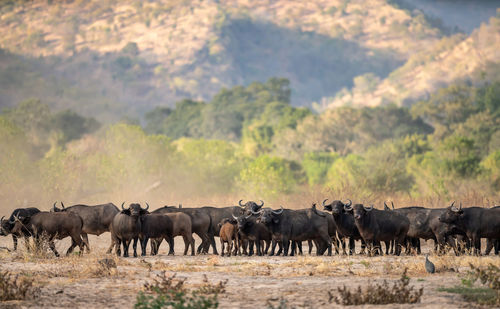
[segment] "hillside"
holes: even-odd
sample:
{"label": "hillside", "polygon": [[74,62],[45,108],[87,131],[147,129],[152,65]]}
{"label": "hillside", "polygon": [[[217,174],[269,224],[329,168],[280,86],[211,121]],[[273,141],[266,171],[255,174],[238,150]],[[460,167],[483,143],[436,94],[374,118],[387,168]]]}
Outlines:
{"label": "hillside", "polygon": [[224,87],[266,80],[274,75],[290,79],[293,91],[292,100],[293,105],[308,106],[324,97],[330,97],[345,87],[352,87],[354,77],[370,72],[382,80],[408,59],[413,52],[423,51],[434,45],[442,36],[439,30],[432,27],[422,14],[403,10],[383,0],[373,1],[333,1],[319,0],[304,2],[276,1],[264,0],[251,2],[242,0],[228,1],[89,1],[6,1],[1,4],[0,33],[0,48],[5,49],[0,58],[0,78],[8,80],[13,72],[17,81],[16,87],[3,86],[0,97],[0,107],[11,106],[26,98],[37,97],[57,108],[70,108],[89,116],[95,116],[104,121],[115,120],[125,116],[140,117],[156,105],[173,106],[175,102],[187,98],[207,100]]}
{"label": "hillside", "polygon": [[419,99],[426,98],[438,89],[455,82],[482,83],[499,79],[500,55],[500,15],[490,19],[489,23],[483,24],[469,36],[461,34],[443,38],[429,50],[412,55],[407,62],[384,79],[380,79],[372,75],[366,75],[355,78],[355,86],[349,90],[345,89],[330,100],[324,100],[323,105],[316,108],[329,108],[346,105],[362,106],[375,106],[386,103],[394,102],[400,105],[408,105]]}

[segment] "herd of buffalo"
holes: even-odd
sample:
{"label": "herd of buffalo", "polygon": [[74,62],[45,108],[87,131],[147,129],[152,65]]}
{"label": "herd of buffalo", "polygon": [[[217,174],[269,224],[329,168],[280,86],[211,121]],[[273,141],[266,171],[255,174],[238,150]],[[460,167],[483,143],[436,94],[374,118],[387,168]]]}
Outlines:
{"label": "herd of buffalo", "polygon": [[[310,254],[314,244],[318,255],[332,254],[332,244],[336,253],[355,254],[355,241],[361,240],[361,254],[383,254],[381,244],[385,244],[387,254],[399,255],[403,249],[408,253],[421,253],[420,240],[434,239],[434,251],[441,254],[451,247],[457,255],[466,252],[481,256],[481,239],[485,237],[487,245],[484,254],[488,255],[492,249],[498,255],[500,248],[500,205],[491,208],[475,207],[462,208],[462,204],[457,208],[453,202],[448,208],[427,208],[414,206],[395,209],[393,203],[391,208],[384,202],[384,211],[359,204],[337,200],[330,202],[323,200],[324,211],[316,210],[316,203],[309,208],[296,210],[281,208],[277,210],[263,207],[265,202],[258,203],[251,201],[244,203],[240,199],[239,206],[186,208],[173,206],[165,206],[150,212],[147,202],[145,208],[135,202],[126,207],[122,204],[120,209],[112,203],[92,206],[78,205],[58,208],[55,203],[50,211],[41,211],[36,208],[17,208],[8,219],[1,218],[0,235],[6,236],[12,234],[15,251],[19,237],[24,237],[28,249],[30,236],[34,238],[36,246],[40,247],[42,242],[48,242],[50,249],[59,257],[53,240],[71,237],[72,242],[66,254],[70,254],[75,247],[79,246],[81,252],[90,250],[87,234],[98,235],[110,231],[111,241],[108,253],[114,249],[119,257],[123,246],[123,257],[128,257],[129,247],[133,240],[133,254],[137,257],[137,241],[141,244],[142,255],[146,255],[147,244],[150,239],[150,255],[156,255],[163,238],[169,245],[169,254],[174,254],[174,236],[182,236],[185,244],[184,255],[191,249],[191,255],[208,252],[211,246],[214,254],[218,254],[214,236],[219,236],[222,248],[221,255],[241,254],[250,255],[289,255],[302,254],[302,241],[308,241]],[[195,251],[193,232],[200,237],[201,243]],[[226,253],[224,247],[227,243]]]}

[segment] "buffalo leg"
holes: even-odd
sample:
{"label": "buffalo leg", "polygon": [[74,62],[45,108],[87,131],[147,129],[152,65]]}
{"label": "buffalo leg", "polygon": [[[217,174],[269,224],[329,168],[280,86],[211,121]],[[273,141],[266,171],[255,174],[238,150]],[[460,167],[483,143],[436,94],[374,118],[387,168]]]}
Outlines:
{"label": "buffalo leg", "polygon": [[123,253],[123,257],[129,257],[129,248],[131,241],[132,240],[125,240],[121,241],[123,242],[123,248],[124,252]]}
{"label": "buffalo leg", "polygon": [[168,255],[175,255],[175,245],[174,236],[170,236],[169,234],[166,239],[169,245],[169,251]]}
{"label": "buffalo leg", "polygon": [[351,255],[355,254],[355,239],[353,237],[349,237],[349,255]]}
{"label": "buffalo leg", "polygon": [[88,234],[86,233],[82,233],[81,235],[81,239],[82,238],[84,243],[84,247],[86,247],[87,251],[87,253],[90,253],[90,250],[88,238]]}
{"label": "buffalo leg", "polygon": [[227,256],[230,257],[232,252],[232,248],[233,240],[231,239],[229,239],[227,246]]}
{"label": "buffalo leg", "polygon": [[121,248],[122,242],[121,240],[117,238],[115,242],[115,253],[117,256],[121,256]]}
{"label": "buffalo leg", "polygon": [[[288,238],[284,237],[283,238],[282,242],[283,248],[283,256],[288,256],[288,253],[290,245],[290,240]],[[292,243],[292,249],[293,251],[293,247],[294,247]]]}
{"label": "buffalo leg", "polygon": [[115,241],[116,243],[115,237],[114,239],[113,235],[111,235],[111,242],[109,247],[107,251],[107,254],[110,254],[112,252],[113,246],[116,246]]}
{"label": "buffalo leg", "polygon": [[13,243],[14,249],[14,251],[17,251],[18,241],[18,237],[16,235],[12,234]]}
{"label": "buffalo leg", "polygon": [[188,238],[188,234],[183,234],[185,235],[182,235],[184,241],[185,247],[184,251],[184,255],[187,255],[187,253],[189,249],[190,243],[190,239]]}
{"label": "buffalo leg", "polygon": [[[149,239],[150,238],[146,236],[141,239],[140,238],[141,252],[141,256],[146,256],[147,248],[147,244]],[[154,251],[152,249],[151,251],[151,255],[154,255]],[[153,243],[153,240],[151,240],[151,243]]]}
{"label": "buffalo leg", "polygon": [[269,256],[273,256],[275,255],[275,251],[276,245],[277,243],[275,239],[272,239],[271,242],[271,251],[269,255]]}
{"label": "buffalo leg", "polygon": [[138,237],[135,237],[133,240],[133,247],[134,253],[134,257],[137,257],[138,256],[137,251],[137,247]]}
{"label": "buffalo leg", "polygon": [[55,244],[53,240],[49,240],[49,248],[52,250],[56,257],[59,257],[60,256],[55,247]]}

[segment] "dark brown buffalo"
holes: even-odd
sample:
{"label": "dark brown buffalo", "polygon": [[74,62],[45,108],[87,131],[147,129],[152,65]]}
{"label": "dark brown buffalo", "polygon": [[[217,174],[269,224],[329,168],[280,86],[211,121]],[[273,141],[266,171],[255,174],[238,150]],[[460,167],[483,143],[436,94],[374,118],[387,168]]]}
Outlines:
{"label": "dark brown buffalo", "polygon": [[147,208],[143,209],[140,204],[134,203],[130,204],[126,210],[124,207],[124,203],[121,204],[122,211],[115,216],[111,225],[111,234],[116,247],[115,253],[119,256],[121,255],[120,245],[123,244],[124,251],[123,256],[128,257],[129,246],[132,240],[134,241],[133,245],[134,257],[137,257],[137,243],[139,235],[141,231],[141,216],[146,215],[149,207],[147,204]]}
{"label": "dark brown buffalo", "polygon": [[[71,206],[66,208],[62,202],[61,203],[62,208],[57,208],[54,202],[53,209],[54,212],[72,212],[77,214],[83,219],[82,237],[86,244],[88,244],[88,234],[100,236],[103,232],[109,232],[112,221],[116,214],[120,212],[118,208],[112,203],[90,206],[80,204]],[[111,253],[114,244],[112,241],[107,252]],[[90,251],[89,246],[86,250]]]}
{"label": "dark brown buffalo", "polygon": [[192,225],[192,232],[196,234],[201,238],[202,242],[203,253],[208,253],[208,248],[210,245],[210,240],[209,235],[211,224],[211,218],[207,212],[198,208],[178,208],[174,206],[165,206],[156,210],[151,213],[167,214],[168,213],[182,213],[186,214],[190,217]]}
{"label": "dark brown buffalo", "polygon": [[[151,238],[155,238],[151,243],[151,247],[152,255],[157,254],[160,245],[164,238],[169,243],[169,255],[174,255],[174,237],[178,236],[182,236],[184,241],[185,247],[184,254],[186,256],[190,245],[191,247],[191,255],[195,256],[194,239],[192,236],[192,225],[191,218],[188,214],[177,212],[179,213],[167,213],[163,214],[155,213],[143,216],[143,235],[159,235],[155,237],[149,236]],[[143,245],[143,254],[144,256],[147,241]],[[165,218],[160,218],[159,216],[163,216]]]}
{"label": "dark brown buffalo", "polygon": [[288,256],[288,250],[290,245],[290,241],[294,241],[299,242],[309,240],[316,240],[323,243],[328,249],[328,255],[331,255],[331,239],[328,232],[328,221],[324,213],[319,213],[315,207],[305,210],[293,210],[280,208],[280,210],[264,209],[260,210],[259,222],[263,223],[271,232],[274,238],[277,238],[282,243],[284,256]]}
{"label": "dark brown buffalo", "polygon": [[15,209],[7,220],[2,217],[0,220],[0,236],[6,236],[12,234],[13,243],[14,251],[18,250],[17,249],[18,241],[18,237],[24,237],[26,249],[29,250],[29,237],[31,237],[31,232],[25,228],[22,229],[20,234],[11,233],[14,227],[15,223],[15,216],[25,217],[29,217],[41,211],[37,208],[30,207],[32,208],[21,208]]}
{"label": "dark brown buffalo", "polygon": [[235,251],[237,254],[238,250],[238,241],[239,243],[238,234],[238,229],[236,220],[224,218],[219,224],[219,235],[221,246],[221,256],[224,256],[224,244],[227,243],[227,256],[231,256],[232,247],[234,241]]}
{"label": "dark brown buffalo", "polygon": [[460,204],[460,208],[456,208],[453,204],[444,211],[439,218],[440,221],[448,225],[453,225],[465,234],[471,240],[474,250],[474,254],[479,255],[481,254],[481,238],[494,239],[500,239],[500,208],[494,208],[470,207],[462,209],[462,204]]}
{"label": "dark brown buffalo", "polygon": [[366,243],[369,247],[369,252],[373,254],[373,246],[381,241],[388,242],[395,240],[395,255],[400,255],[401,247],[404,243],[410,224],[408,218],[400,214],[394,212],[375,209],[372,206],[367,208],[362,204],[357,204],[352,207],[356,227]]}
{"label": "dark brown buffalo", "polygon": [[50,249],[51,249],[57,257],[59,254],[55,248],[54,239],[63,239],[71,236],[72,242],[66,253],[67,256],[73,251],[74,247],[79,246],[81,255],[84,249],[84,242],[80,237],[83,225],[82,219],[76,213],[62,213],[40,212],[28,217],[19,216],[15,217],[16,222],[12,231],[14,233],[22,233],[22,229],[28,229],[34,238],[38,249],[40,248],[41,242],[44,241],[48,241]]}

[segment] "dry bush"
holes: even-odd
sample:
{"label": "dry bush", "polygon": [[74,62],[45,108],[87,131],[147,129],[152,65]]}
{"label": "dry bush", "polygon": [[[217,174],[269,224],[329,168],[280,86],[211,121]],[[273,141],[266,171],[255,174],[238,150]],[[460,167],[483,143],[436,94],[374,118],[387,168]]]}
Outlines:
{"label": "dry bush", "polygon": [[423,293],[423,287],[416,291],[413,291],[413,286],[409,286],[410,279],[406,274],[406,269],[401,277],[401,279],[395,282],[391,288],[386,280],[381,284],[370,285],[365,289],[363,291],[361,286],[351,292],[345,285],[341,288],[337,288],[341,297],[336,296],[330,291],[328,292],[330,297],[329,299],[330,303],[333,301],[338,304],[343,305],[381,304],[404,303],[418,303]]}
{"label": "dry bush", "polygon": [[183,285],[188,278],[181,278],[183,279],[176,278],[176,273],[171,276],[167,276],[165,272],[162,272],[162,274],[153,279],[153,283],[146,283],[144,286],[145,290],[151,292],[167,294],[172,293],[180,293],[178,292],[185,293],[187,288]]}
{"label": "dry bush", "polygon": [[39,292],[39,288],[33,287],[33,281],[25,276],[19,275],[14,275],[8,271],[0,272],[0,301],[17,300],[23,300],[29,297],[34,298],[38,296]]}
{"label": "dry bush", "polygon": [[228,282],[228,279],[220,281],[219,282],[218,284],[214,284],[210,283],[206,275],[204,273],[203,277],[204,277],[202,285],[198,288],[198,291],[202,294],[210,295],[211,294],[217,294],[215,295],[221,294],[226,292],[226,286]]}

